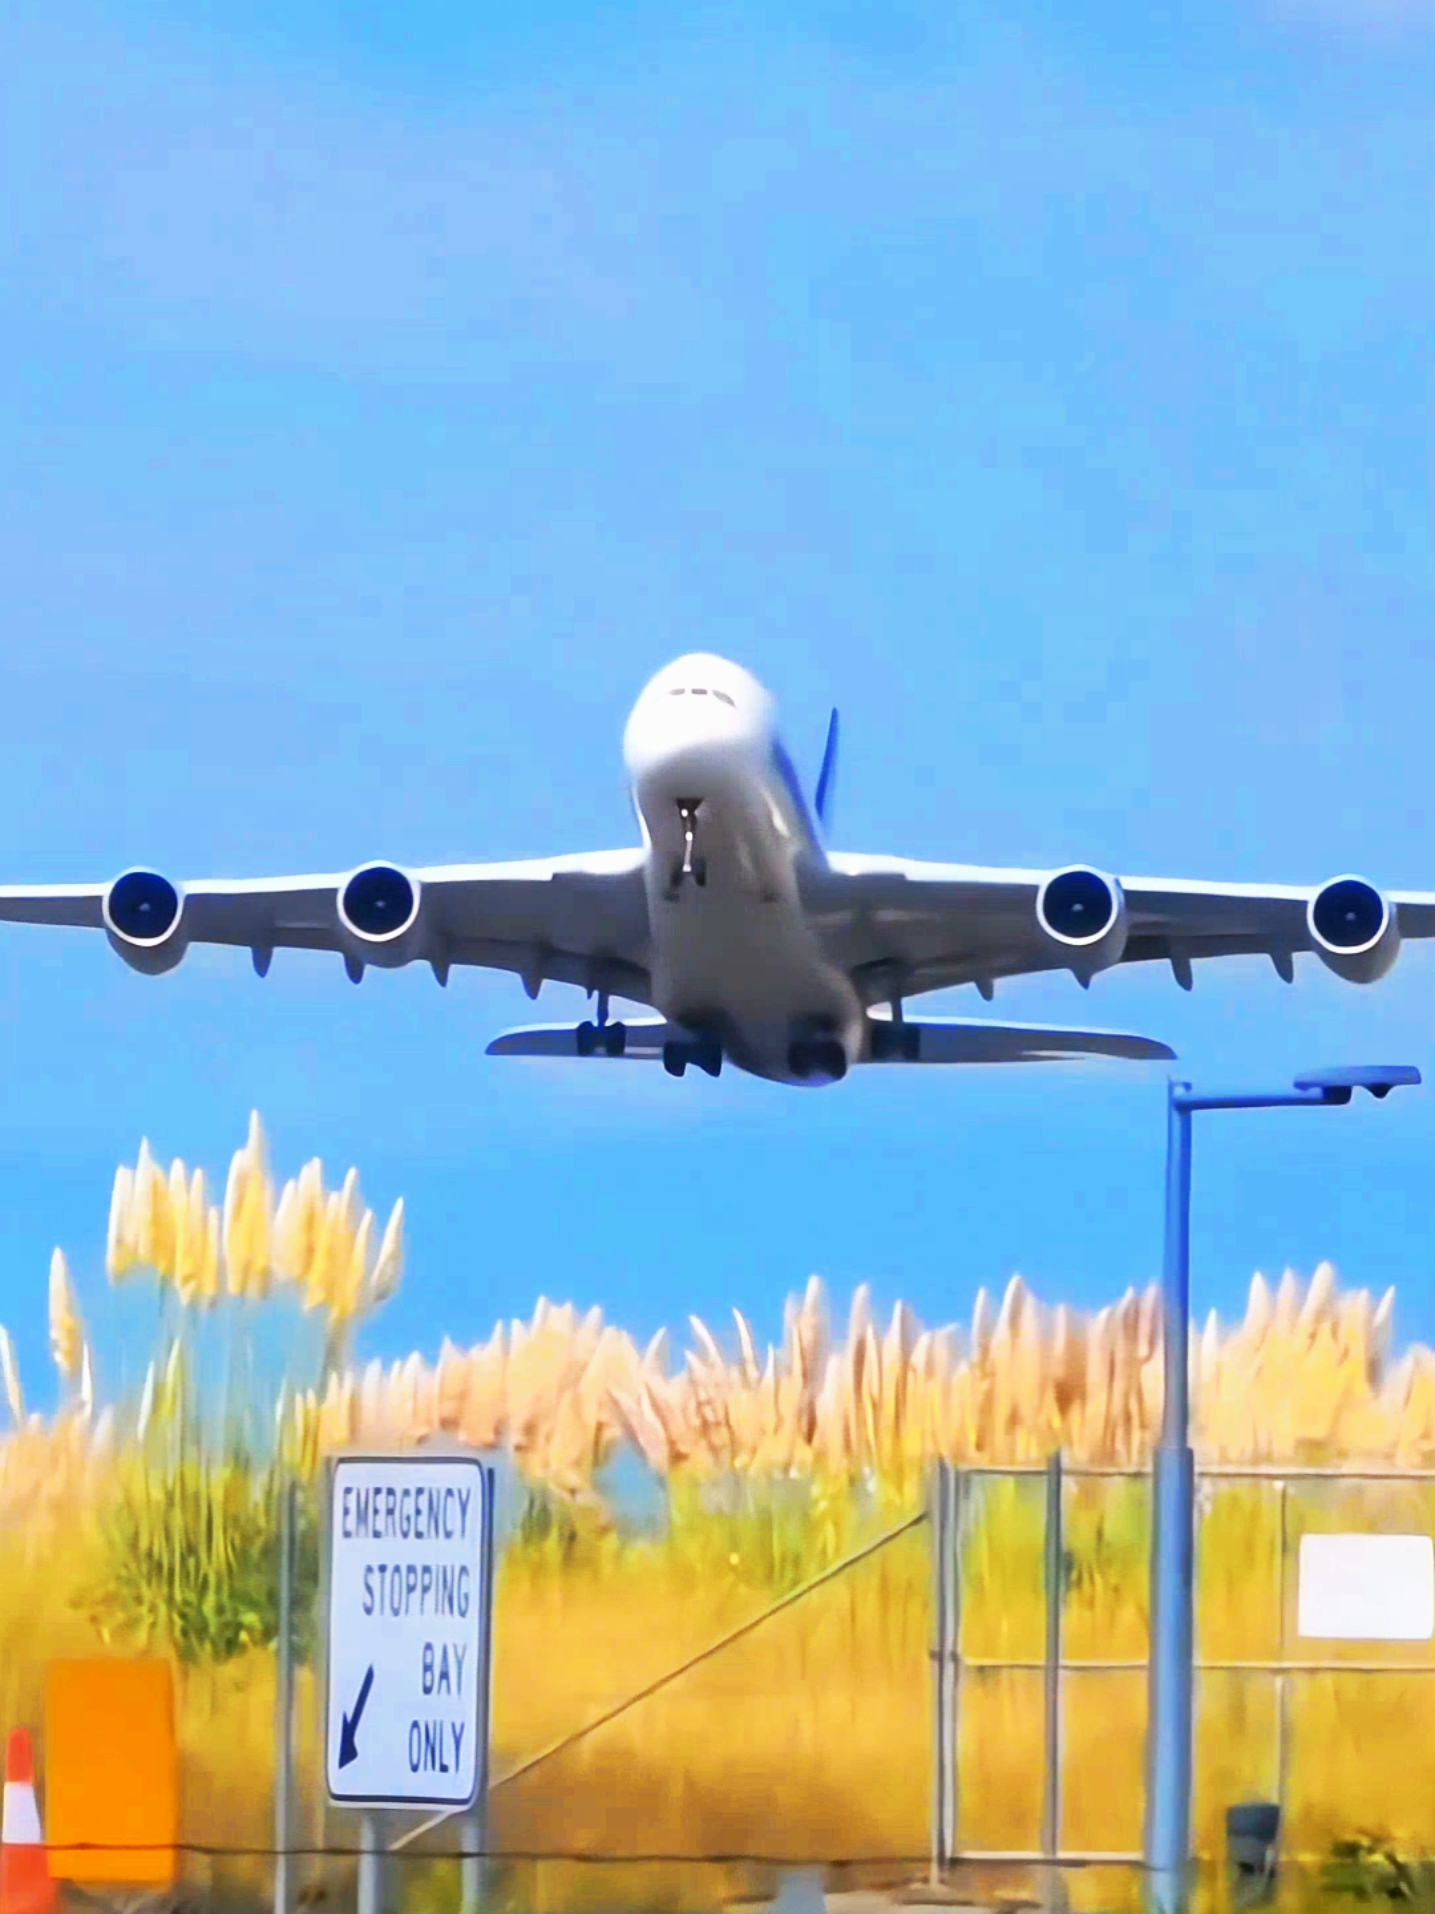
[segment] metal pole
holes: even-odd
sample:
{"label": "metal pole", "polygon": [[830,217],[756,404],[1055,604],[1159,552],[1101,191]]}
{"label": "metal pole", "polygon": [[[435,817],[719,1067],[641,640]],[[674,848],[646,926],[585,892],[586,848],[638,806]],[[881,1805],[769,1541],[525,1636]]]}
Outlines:
{"label": "metal pole", "polygon": [[291,1835],[294,1678],[292,1617],[295,1539],[295,1483],[286,1479],[281,1490],[276,1703],[275,1846],[276,1854],[273,1897],[274,1914],[289,1914],[291,1899],[290,1862]]}
{"label": "metal pole", "polygon": [[[330,1677],[329,1654],[329,1619],[332,1594],[332,1539],[334,1458],[328,1455],[323,1461],[318,1503],[318,1586],[315,1613],[319,1621],[313,1646],[316,1695],[327,1698]],[[317,1867],[322,1881],[328,1869],[328,1835],[332,1821],[332,1805],[326,1786],[317,1791],[313,1826],[313,1846],[317,1852]],[[327,1770],[327,1720],[321,1719],[320,1740],[324,1765]]]}
{"label": "metal pole", "polygon": [[379,1879],[380,1863],[378,1835],[375,1818],[372,1812],[364,1812],[360,1824],[360,1848],[357,1885],[357,1914],[379,1914]]}
{"label": "metal pole", "polygon": [[1192,1757],[1194,1510],[1194,1459],[1189,1440],[1189,1239],[1191,1171],[1191,1112],[1181,1098],[1189,1086],[1172,1084],[1168,1093],[1168,1140],[1163,1288],[1165,1399],[1162,1433],[1153,1461],[1153,1530],[1148,1708],[1145,1854],[1149,1901],[1156,1914],[1184,1914],[1189,1887]]}
{"label": "metal pole", "polygon": [[495,1586],[496,1471],[488,1465],[483,1469],[484,1491],[487,1503],[481,1570],[484,1620],[481,1661],[475,1675],[480,1685],[477,1700],[477,1767],[475,1801],[462,1822],[461,1914],[477,1914],[483,1900],[484,1878],[489,1829],[493,1617]]}
{"label": "metal pole", "polygon": [[485,1845],[480,1814],[473,1810],[461,1820],[461,1914],[478,1914],[482,1898],[483,1857],[482,1850]]}
{"label": "metal pole", "polygon": [[1047,1467],[1044,1566],[1046,1618],[1044,1677],[1044,1788],[1042,1830],[1042,1854],[1048,1865],[1045,1874],[1044,1903],[1049,1910],[1061,1906],[1064,1899],[1060,1869],[1061,1737],[1060,1711],[1064,1566],[1062,1460],[1059,1448],[1050,1456]]}
{"label": "metal pole", "polygon": [[962,1559],[962,1518],[966,1488],[962,1470],[952,1467],[949,1474],[948,1553],[949,1564],[948,1633],[948,1652],[946,1666],[948,1670],[949,1776],[947,1829],[947,1851],[949,1861],[955,1861],[959,1850],[960,1786],[959,1742],[960,1730]]}
{"label": "metal pole", "polygon": [[939,1458],[933,1471],[932,1492],[934,1642],[933,1649],[933,1695],[934,1713],[932,1838],[930,1876],[933,1886],[943,1883],[953,1852],[955,1723],[952,1697],[954,1547],[952,1512],[954,1497],[954,1471],[949,1461]]}
{"label": "metal pole", "polygon": [[[1281,1820],[1281,1839],[1284,1839],[1289,1754],[1288,1731],[1289,1689],[1287,1675],[1283,1672],[1276,1677],[1276,1773],[1275,1797]],[[1287,1625],[1286,1619],[1289,1481],[1283,1478],[1279,1484],[1278,1597],[1279,1610],[1277,1655],[1280,1662],[1286,1661]]]}

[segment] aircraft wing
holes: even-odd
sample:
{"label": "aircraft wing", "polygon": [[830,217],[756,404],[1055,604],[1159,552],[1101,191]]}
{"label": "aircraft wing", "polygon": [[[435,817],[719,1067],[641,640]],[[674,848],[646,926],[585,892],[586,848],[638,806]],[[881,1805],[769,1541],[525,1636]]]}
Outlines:
{"label": "aircraft wing", "polygon": [[869,1020],[871,1055],[864,1061],[933,1064],[984,1064],[1051,1061],[1073,1057],[1106,1057],[1145,1061],[1174,1059],[1176,1053],[1163,1042],[1128,1033],[964,1018],[906,1019],[899,1026],[889,1018],[873,1015]]}
{"label": "aircraft wing", "polygon": [[[1150,1061],[1174,1059],[1175,1051],[1160,1041],[1127,1033],[975,1019],[906,1019],[900,1025],[879,1014],[868,1018],[869,1042],[860,1063],[946,1064],[989,1064],[1100,1057]],[[591,1025],[547,1024],[510,1029],[490,1041],[487,1055],[571,1059],[577,1056],[617,1057],[645,1061],[661,1060],[668,1041],[692,1041],[692,1032],[661,1018],[624,1019],[615,1028],[622,1040],[610,1050],[595,1045]],[[580,1049],[580,1030],[588,1033],[587,1046]]]}
{"label": "aircraft wing", "polygon": [[[1073,967],[1073,952],[1056,946],[1043,934],[1037,915],[1037,897],[1053,872],[933,863],[833,853],[824,868],[810,867],[801,878],[806,906],[829,955],[855,978],[870,1003],[884,1001],[897,977],[908,995],[975,982],[987,994],[996,979]],[[1327,886],[1270,886],[1122,876],[1115,880],[1124,896],[1128,928],[1120,963],[1167,961],[1184,987],[1189,988],[1191,962],[1232,955],[1267,954],[1287,978],[1294,954],[1317,949],[1308,922],[1312,903]],[[1401,939],[1435,937],[1435,893],[1386,892]]]}
{"label": "aircraft wing", "polygon": [[[487,1055],[570,1059],[584,1053],[578,1049],[577,1028],[570,1024],[556,1023],[515,1028],[501,1033],[486,1046]],[[616,1027],[622,1031],[622,1046],[611,1051],[598,1047],[588,1053],[605,1059],[611,1056],[630,1060],[653,1061],[662,1059],[665,1042],[690,1038],[692,1034],[662,1018],[625,1018]]]}
{"label": "aircraft wing", "polygon": [[[363,966],[428,961],[443,982],[452,964],[512,971],[533,993],[549,978],[645,1002],[648,989],[648,920],[641,849],[533,861],[420,868],[369,867],[411,884],[413,920],[401,936],[364,939],[346,926],[340,903],[356,872],[231,881],[206,880],[173,885],[151,873],[126,874],[144,880],[132,889],[127,916],[121,884],[0,887],[0,921],[82,928],[106,932],[120,953],[138,969],[168,969],[191,943],[248,947],[262,975],[275,949],[329,950],[344,955],[357,979]],[[135,914],[145,902],[147,884],[151,924]]]}

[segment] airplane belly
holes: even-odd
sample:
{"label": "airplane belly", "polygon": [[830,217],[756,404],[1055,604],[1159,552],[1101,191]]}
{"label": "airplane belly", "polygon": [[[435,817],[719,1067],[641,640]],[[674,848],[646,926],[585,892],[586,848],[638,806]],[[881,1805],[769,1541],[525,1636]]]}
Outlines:
{"label": "airplane belly", "polygon": [[797,861],[816,852],[805,819],[775,768],[769,741],[694,738],[677,741],[645,762],[634,782],[634,797],[647,836],[650,999],[667,1019],[718,1037],[732,1062],[756,1074],[794,1082],[788,1064],[796,1040],[837,1038],[852,1062],[859,1054],[864,1032],[864,1010],[846,973],[830,965],[800,904]]}
{"label": "airplane belly", "polygon": [[825,961],[800,906],[790,864],[768,847],[755,848],[749,839],[710,828],[704,837],[705,883],[686,877],[671,895],[667,860],[655,855],[649,877],[651,997],[656,1008],[673,1021],[720,1031],[733,1060],[761,1074],[785,1076],[789,1046],[795,1031],[822,1028],[840,1036],[855,1056],[863,1010],[849,981]]}

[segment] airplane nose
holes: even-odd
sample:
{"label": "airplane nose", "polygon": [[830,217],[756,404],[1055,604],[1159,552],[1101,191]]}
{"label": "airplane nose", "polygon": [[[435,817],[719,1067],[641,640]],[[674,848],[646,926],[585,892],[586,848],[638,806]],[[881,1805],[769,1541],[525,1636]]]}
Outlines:
{"label": "airplane nose", "polygon": [[625,757],[630,772],[640,775],[659,760],[663,762],[742,735],[744,728],[733,701],[692,693],[685,687],[675,693],[670,687],[658,686],[643,695],[632,713],[625,735]]}
{"label": "airplane nose", "polygon": [[738,757],[762,756],[771,726],[770,702],[756,682],[721,659],[696,653],[667,667],[645,687],[631,714],[624,738],[624,757],[630,780],[641,788],[656,778],[664,785],[686,765],[722,780],[717,761]]}

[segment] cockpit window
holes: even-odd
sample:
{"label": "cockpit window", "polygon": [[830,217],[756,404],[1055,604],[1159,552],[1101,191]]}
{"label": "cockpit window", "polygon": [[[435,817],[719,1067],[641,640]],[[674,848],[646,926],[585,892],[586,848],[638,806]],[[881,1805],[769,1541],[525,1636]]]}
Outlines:
{"label": "cockpit window", "polygon": [[669,689],[669,696],[691,695],[695,697],[711,696],[731,708],[735,709],[735,701],[728,693],[716,689],[699,687],[674,686]]}

